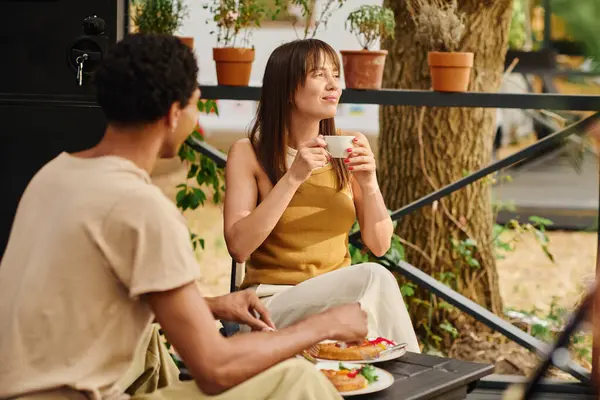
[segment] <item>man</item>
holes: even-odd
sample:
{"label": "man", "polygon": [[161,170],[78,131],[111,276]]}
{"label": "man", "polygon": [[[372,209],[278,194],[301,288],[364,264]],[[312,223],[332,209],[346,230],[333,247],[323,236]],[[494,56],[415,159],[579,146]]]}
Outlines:
{"label": "man", "polygon": [[[103,138],[96,147],[74,154],[63,153],[43,167],[30,182],[20,202],[0,271],[0,398],[39,399],[106,399],[136,398],[166,398],[199,399],[211,394],[222,400],[247,398],[328,399],[340,397],[331,384],[309,363],[293,356],[323,339],[356,341],[366,337],[366,316],[358,304],[347,304],[317,315],[285,329],[274,331],[269,315],[251,291],[204,300],[195,283],[199,270],[192,250],[186,223],[176,207],[150,181],[149,174],[159,157],[173,157],[198,120],[197,65],[192,52],[174,37],[132,35],[115,45],[95,74],[97,98],[109,121]],[[188,368],[195,381],[181,383],[168,374],[170,361],[150,324],[156,318]],[[234,320],[264,331],[223,338],[215,328],[214,318]],[[134,356],[141,348],[141,359]]]}

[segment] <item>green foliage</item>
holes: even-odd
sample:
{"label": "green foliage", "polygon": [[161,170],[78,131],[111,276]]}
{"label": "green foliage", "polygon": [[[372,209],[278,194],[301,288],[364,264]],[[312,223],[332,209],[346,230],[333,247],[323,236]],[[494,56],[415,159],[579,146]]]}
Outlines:
{"label": "green foliage", "polygon": [[[507,312],[516,312],[521,315],[521,322],[516,323],[524,330],[538,339],[550,344],[556,340],[559,333],[563,330],[569,319],[569,311],[563,307],[560,307],[557,303],[558,297],[553,297],[551,302],[549,311],[545,314],[539,309],[535,307],[529,311],[521,310],[507,309]],[[592,346],[591,333],[585,333],[580,331],[574,333],[571,338],[570,345],[570,350],[575,353],[578,358],[591,364]]]}
{"label": "green foliage", "polygon": [[395,15],[391,9],[382,7],[377,5],[363,5],[350,13],[347,18],[346,23],[346,27],[350,32],[356,36],[363,49],[369,50],[378,38],[382,40],[389,38],[394,39],[395,21]]}
{"label": "green foliage", "polygon": [[[216,205],[221,202],[223,198],[225,189],[224,182],[224,170],[218,167],[214,161],[198,152],[184,142],[179,151],[179,156],[181,160],[188,163],[189,167],[185,182],[177,185],[178,191],[176,195],[176,206],[183,211],[190,210],[194,210],[205,204],[207,196],[204,190],[208,188],[212,189],[213,195],[213,201]],[[200,100],[198,103],[198,108],[201,112],[218,114],[218,108],[216,103],[212,100]],[[194,233],[190,231],[190,238],[195,250],[199,245],[203,250],[205,245],[204,239],[199,237]],[[204,138],[198,127],[190,136],[190,137],[203,142]]]}
{"label": "green foliage", "polygon": [[[394,233],[391,240],[391,246],[384,256],[391,260],[395,264],[405,260],[405,250],[403,245],[399,236]],[[356,264],[368,262],[377,262],[378,259],[370,253],[366,247],[358,248],[350,244],[349,246],[349,250],[351,257],[351,263]],[[351,234],[359,230],[359,224],[356,220],[349,234]],[[394,230],[396,229],[397,223],[394,221]],[[387,213],[392,213],[389,209]]]}
{"label": "green foliage", "polygon": [[293,24],[297,37],[303,39],[314,38],[318,30],[321,26],[326,27],[329,19],[334,12],[342,7],[346,0],[324,0],[319,2],[321,8],[320,13],[315,14],[316,0],[275,0],[275,8],[273,12],[273,20],[277,17],[282,10],[286,10],[290,5],[300,8],[301,14],[304,21],[304,29],[302,37],[299,35],[296,28],[297,20]]}
{"label": "green foliage", "polygon": [[[543,252],[550,261],[555,262],[554,257],[549,248],[549,238],[547,234],[547,227],[553,225],[552,221],[548,219],[536,216],[531,216],[526,224],[522,224],[513,219],[509,221],[504,225],[494,224],[494,234],[493,238],[496,250],[496,255],[497,259],[504,259],[504,253],[514,251],[516,242],[520,241],[524,234],[531,233],[539,244]],[[503,233],[510,233],[513,235],[509,238],[503,238]]]}
{"label": "green foliage", "polygon": [[523,0],[513,0],[513,10],[508,40],[509,44],[509,48],[517,50],[522,49],[525,44],[526,40],[526,18],[525,7],[527,7],[527,0],[525,0],[525,5]]}
{"label": "green foliage", "polygon": [[183,0],[131,0],[135,10],[133,17],[133,21],[136,26],[139,33],[147,34],[149,33],[166,34],[173,35],[181,26],[183,21],[188,15],[188,9]]}
{"label": "green foliage", "polygon": [[481,267],[479,261],[475,257],[477,249],[477,245],[476,241],[470,238],[462,240],[452,239],[451,240],[452,249],[460,256],[459,260],[456,265],[457,268],[460,268],[462,263],[469,267],[478,269]]}
{"label": "green foliage", "polygon": [[261,27],[261,22],[269,15],[266,0],[214,0],[210,3],[203,5],[203,7],[209,10],[212,15],[212,20],[216,23],[217,27],[216,31],[211,31],[210,34],[216,34],[217,40],[217,45],[223,47],[253,47],[250,42],[251,29]]}
{"label": "green foliage", "polygon": [[574,40],[583,43],[583,44],[588,55],[596,60],[598,66],[600,62],[600,31],[598,28],[598,16],[600,16],[600,1],[596,0],[578,0],[575,5],[573,0],[552,0],[551,5],[553,13],[562,18],[565,22],[567,32]]}

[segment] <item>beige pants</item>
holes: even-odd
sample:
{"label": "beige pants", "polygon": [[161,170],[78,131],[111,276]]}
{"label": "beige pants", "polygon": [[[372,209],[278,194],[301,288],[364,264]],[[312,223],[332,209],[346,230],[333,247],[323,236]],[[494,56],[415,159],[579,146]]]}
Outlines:
{"label": "beige pants", "polygon": [[[294,286],[259,285],[253,288],[270,312],[276,327],[283,328],[305,318],[337,305],[352,302],[359,302],[368,315],[369,336],[389,338],[399,343],[407,343],[409,351],[420,352],[415,332],[396,280],[392,273],[378,263],[364,263],[347,267],[315,277]],[[246,325],[240,328],[244,332],[251,330]]]}
{"label": "beige pants", "polygon": [[317,371],[313,365],[306,361],[296,358],[285,361],[271,368],[222,394],[215,396],[204,395],[199,391],[194,382],[182,382],[148,394],[132,396],[134,400],[202,399],[227,400],[249,399],[258,400],[266,399],[289,400],[320,400],[343,399],[323,374]]}
{"label": "beige pants", "polygon": [[[110,393],[103,393],[102,398],[108,400],[122,400],[129,396],[119,396],[126,386],[126,392],[134,400],[237,400],[244,399],[261,400],[265,399],[282,400],[342,400],[341,396],[322,373],[318,372],[313,365],[302,359],[295,358],[284,361],[227,391],[219,395],[209,396],[200,392],[194,381],[182,382],[178,380],[179,371],[168,352],[158,333],[158,325],[153,325],[138,346],[134,360],[129,370]],[[70,389],[62,389],[54,391],[28,395],[13,400],[86,400],[92,397]]]}

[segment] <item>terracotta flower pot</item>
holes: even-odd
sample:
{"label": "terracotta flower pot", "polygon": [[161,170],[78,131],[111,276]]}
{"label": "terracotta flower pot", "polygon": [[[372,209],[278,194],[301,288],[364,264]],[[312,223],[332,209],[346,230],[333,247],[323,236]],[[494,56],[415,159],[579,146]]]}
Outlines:
{"label": "terracotta flower pot", "polygon": [[464,92],[468,90],[470,75],[473,64],[474,54],[470,52],[428,52],[428,62],[430,70],[432,85],[434,91],[449,92]]}
{"label": "terracotta flower pot", "polygon": [[182,43],[183,43],[192,49],[194,49],[194,37],[182,37],[178,36],[178,37]]}
{"label": "terracotta flower pot", "polygon": [[255,57],[255,50],[250,48],[213,48],[213,58],[216,64],[217,79],[219,85],[238,86],[248,86],[253,62]]}
{"label": "terracotta flower pot", "polygon": [[349,51],[341,51],[346,88],[353,89],[381,89],[383,72],[386,58],[388,52],[386,50],[372,51],[365,50]]}

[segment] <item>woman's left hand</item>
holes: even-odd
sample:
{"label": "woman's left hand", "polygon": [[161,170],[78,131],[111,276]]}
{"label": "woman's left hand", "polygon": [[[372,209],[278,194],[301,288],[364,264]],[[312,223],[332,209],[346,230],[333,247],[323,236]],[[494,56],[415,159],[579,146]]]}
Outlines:
{"label": "woman's left hand", "polygon": [[362,187],[377,183],[376,174],[376,165],[374,156],[366,139],[363,135],[362,137],[356,137],[353,139],[354,147],[348,150],[348,156],[344,161],[350,171],[354,176],[358,184]]}

